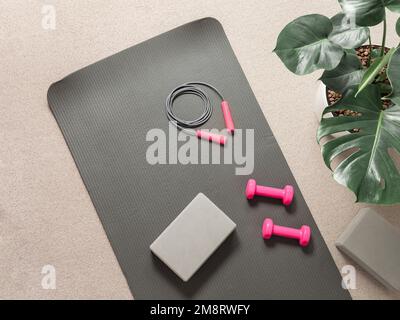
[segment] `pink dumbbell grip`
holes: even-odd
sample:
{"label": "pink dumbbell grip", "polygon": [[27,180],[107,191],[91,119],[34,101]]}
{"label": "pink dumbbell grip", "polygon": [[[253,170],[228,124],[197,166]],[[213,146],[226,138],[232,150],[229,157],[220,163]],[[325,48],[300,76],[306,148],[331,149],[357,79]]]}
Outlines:
{"label": "pink dumbbell grip", "polygon": [[297,229],[286,227],[275,225],[273,227],[273,234],[277,236],[281,236],[283,237],[295,239],[299,239],[301,236],[301,231],[298,229]]}
{"label": "pink dumbbell grip", "polygon": [[234,130],[235,130],[233,121],[230,110],[229,103],[226,101],[222,101],[221,106],[225,122],[225,124],[227,131],[231,134],[233,134]]}
{"label": "pink dumbbell grip", "polygon": [[226,141],[227,138],[225,136],[208,132],[201,130],[197,130],[196,132],[196,136],[201,139],[209,141],[223,145],[225,145]]}
{"label": "pink dumbbell grip", "polygon": [[256,188],[255,194],[262,196],[279,199],[283,198],[284,194],[284,190],[282,189],[274,188],[270,187],[262,186],[257,185]]}

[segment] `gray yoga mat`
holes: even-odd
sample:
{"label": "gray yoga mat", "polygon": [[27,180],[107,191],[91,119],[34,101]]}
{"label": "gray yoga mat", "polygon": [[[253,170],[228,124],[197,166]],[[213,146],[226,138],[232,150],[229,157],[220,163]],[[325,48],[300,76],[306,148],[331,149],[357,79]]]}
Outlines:
{"label": "gray yoga mat", "polygon": [[[51,86],[48,92],[48,102],[68,145],[133,294],[137,299],[273,299],[277,298],[300,299],[350,299],[350,294],[341,288],[341,277],[261,110],[220,24],[215,19],[207,18],[187,24],[123,51],[74,73]],[[175,86],[189,81],[204,81],[215,85],[230,103],[236,128],[255,129],[255,159],[253,176],[259,183],[273,186],[294,185],[296,191],[294,203],[286,209],[279,201],[261,198],[247,202],[244,192],[248,176],[235,175],[236,164],[188,165],[177,164],[151,165],[146,161],[146,150],[153,142],[146,142],[146,133],[152,128],[169,129],[164,110],[164,99]],[[149,246],[199,192],[203,193],[237,224],[237,228],[188,282],[184,282],[150,252]],[[306,223],[312,228],[312,242],[307,248],[301,248],[295,240],[275,238],[264,242],[261,235],[262,222],[267,217],[272,218],[276,224],[298,227]],[[177,104],[177,112],[184,117],[189,118],[199,114],[202,105],[196,98],[184,97]],[[215,112],[205,128],[224,128],[224,122],[217,97],[209,91]]]}

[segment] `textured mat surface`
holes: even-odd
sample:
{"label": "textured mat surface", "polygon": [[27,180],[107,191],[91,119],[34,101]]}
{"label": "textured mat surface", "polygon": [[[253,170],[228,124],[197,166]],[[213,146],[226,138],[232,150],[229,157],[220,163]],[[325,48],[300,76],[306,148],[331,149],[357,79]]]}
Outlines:
{"label": "textured mat surface", "polygon": [[[51,86],[48,93],[48,101],[72,154],[130,287],[135,298],[253,298],[257,299],[272,298],[326,298],[349,299],[349,294],[342,289],[340,275],[304,201],[294,179],[233,52],[220,24],[214,19],[203,19],[183,26],[121,52],[72,74]],[[256,146],[254,175],[260,183],[280,186],[289,183],[296,187],[295,201],[288,210],[276,201],[258,199],[249,203],[243,194],[248,176],[235,176],[235,165],[149,165],[146,159],[146,151],[151,143],[145,141],[147,132],[154,128],[168,129],[164,111],[164,99],[176,85],[193,80],[208,81],[220,89],[230,102],[235,123],[238,128],[255,129]],[[165,228],[199,192],[204,193],[237,224],[237,229],[187,283],[183,282],[159,260],[150,253],[149,246]],[[311,245],[304,250],[291,240],[275,238],[267,242],[261,239],[261,223],[268,215],[278,224],[291,226],[310,225],[313,232]],[[216,112],[207,124],[208,128],[223,128],[222,116],[216,106]],[[198,113],[198,102],[194,101],[180,110],[186,117]]]}

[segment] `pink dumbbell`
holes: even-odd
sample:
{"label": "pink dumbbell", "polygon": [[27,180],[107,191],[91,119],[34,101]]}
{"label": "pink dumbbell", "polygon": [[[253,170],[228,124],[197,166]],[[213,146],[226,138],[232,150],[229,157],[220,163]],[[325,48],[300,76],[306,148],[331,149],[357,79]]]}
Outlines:
{"label": "pink dumbbell", "polygon": [[278,199],[282,199],[282,203],[285,205],[290,205],[293,199],[294,193],[294,189],[292,185],[287,185],[282,189],[275,188],[257,185],[255,179],[249,179],[247,184],[246,191],[246,195],[247,199],[253,199],[254,195],[256,195]]}
{"label": "pink dumbbell", "polygon": [[311,231],[309,226],[304,225],[299,229],[290,228],[276,225],[275,226],[272,220],[268,218],[264,220],[262,228],[262,234],[264,239],[270,239],[273,235],[280,236],[288,238],[297,239],[299,240],[299,244],[304,247],[308,245],[311,235]]}

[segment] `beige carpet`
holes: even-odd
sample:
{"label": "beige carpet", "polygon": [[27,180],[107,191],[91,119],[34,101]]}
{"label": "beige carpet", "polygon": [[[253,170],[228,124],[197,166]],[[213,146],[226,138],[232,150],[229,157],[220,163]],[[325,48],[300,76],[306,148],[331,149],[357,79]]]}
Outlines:
{"label": "beige carpet", "polygon": [[[132,298],[131,294],[92,204],[63,138],[47,105],[46,92],[51,83],[84,66],[180,25],[202,17],[213,16],[220,20],[299,185],[317,223],[339,268],[352,262],[337,251],[333,243],[361,206],[354,204],[353,194],[332,180],[330,171],[324,166],[315,138],[317,124],[311,111],[318,74],[299,78],[288,71],[272,52],[278,33],[289,21],[300,15],[311,13],[333,15],[340,9],[336,0],[256,0],[156,1],[100,0],[1,0],[0,5],[0,234],[0,298],[69,298]],[[357,289],[351,291],[353,298],[370,299],[400,298],[400,295],[386,289],[368,275],[357,268]],[[53,4],[56,10],[56,30],[42,29],[42,6]],[[56,270],[56,290],[43,289],[41,272],[44,265],[53,265]],[[400,207],[377,208],[393,224],[400,226]],[[394,45],[399,41],[394,32],[395,17],[391,13],[389,21],[390,31],[388,39],[390,45]],[[380,41],[380,28],[373,33],[373,40]]]}

